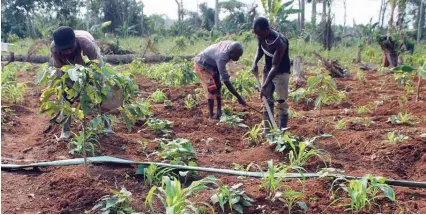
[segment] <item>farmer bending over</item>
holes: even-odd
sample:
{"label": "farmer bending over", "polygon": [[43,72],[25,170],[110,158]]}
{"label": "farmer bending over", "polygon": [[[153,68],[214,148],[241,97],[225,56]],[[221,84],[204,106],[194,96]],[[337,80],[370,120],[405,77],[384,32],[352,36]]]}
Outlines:
{"label": "farmer bending over", "polygon": [[[85,65],[85,61],[83,60],[82,55],[87,56],[91,60],[98,60],[98,66],[100,67],[103,65],[102,58],[99,47],[96,45],[95,40],[91,34],[86,31],[78,30],[74,30],[67,26],[60,26],[53,34],[53,41],[50,48],[51,54],[51,60],[49,63],[55,67],[59,76],[63,76],[63,72],[59,69],[65,65],[73,65],[77,64],[81,65]],[[63,126],[59,140],[68,140],[70,137],[71,116],[65,116],[62,112],[60,118],[69,117]],[[112,132],[110,124],[105,120],[104,122],[106,133]],[[67,78],[66,83],[68,87],[72,88],[73,82]],[[66,100],[71,100],[74,98],[68,98],[64,93],[62,101]]]}
{"label": "farmer bending over", "polygon": [[[265,66],[263,72],[263,84],[261,90],[261,97],[265,96],[268,100],[269,105],[273,115],[274,109],[273,93],[276,92],[278,96],[278,104],[279,128],[282,129],[287,127],[288,119],[288,112],[289,106],[287,102],[288,97],[290,69],[289,44],[288,39],[278,32],[270,28],[267,18],[259,17],[254,20],[253,29],[254,33],[257,35],[258,43],[257,53],[254,59],[252,70],[253,74],[258,78],[258,67],[257,65],[260,59],[265,55]],[[268,114],[264,109],[265,131],[268,132],[270,128],[270,123]]]}
{"label": "farmer bending over", "polygon": [[247,104],[244,100],[238,93],[230,82],[230,77],[226,69],[226,65],[230,60],[237,61],[239,60],[243,53],[243,48],[240,43],[231,41],[223,41],[212,45],[195,57],[194,69],[198,75],[202,86],[205,92],[205,96],[208,101],[209,113],[209,119],[214,119],[214,97],[217,101],[217,112],[216,119],[220,118],[222,113],[221,84],[221,79],[226,86],[233,95],[236,96],[239,103],[245,106]]}

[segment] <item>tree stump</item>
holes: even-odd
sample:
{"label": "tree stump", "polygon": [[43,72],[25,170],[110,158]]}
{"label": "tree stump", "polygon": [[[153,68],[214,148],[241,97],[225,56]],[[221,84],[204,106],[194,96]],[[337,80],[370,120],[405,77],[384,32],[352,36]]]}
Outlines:
{"label": "tree stump", "polygon": [[383,52],[383,61],[382,63],[383,67],[396,67],[398,64],[398,44],[389,36],[380,36],[377,41],[381,47],[381,48]]}
{"label": "tree stump", "polygon": [[296,83],[296,89],[303,87],[305,87],[307,83],[307,81],[305,77],[305,75],[302,64],[302,56],[296,56],[293,62],[293,71]]}

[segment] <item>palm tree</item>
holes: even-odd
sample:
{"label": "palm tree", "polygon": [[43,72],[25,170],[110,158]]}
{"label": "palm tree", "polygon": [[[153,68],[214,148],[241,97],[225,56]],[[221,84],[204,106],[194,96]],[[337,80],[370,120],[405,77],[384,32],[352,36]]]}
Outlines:
{"label": "palm tree", "polygon": [[218,31],[219,27],[219,15],[220,11],[219,4],[219,0],[215,0],[215,17],[214,22],[215,20],[214,24],[215,22],[215,30]]}
{"label": "palm tree", "polygon": [[310,41],[314,41],[316,38],[316,19],[317,13],[316,8],[317,0],[307,0],[307,3],[311,3],[312,5],[312,12],[311,19],[312,31]]}
{"label": "palm tree", "polygon": [[419,10],[419,19],[418,23],[417,38],[417,42],[420,42],[422,35],[423,26],[422,26],[424,18],[425,1],[421,1],[421,2]]}

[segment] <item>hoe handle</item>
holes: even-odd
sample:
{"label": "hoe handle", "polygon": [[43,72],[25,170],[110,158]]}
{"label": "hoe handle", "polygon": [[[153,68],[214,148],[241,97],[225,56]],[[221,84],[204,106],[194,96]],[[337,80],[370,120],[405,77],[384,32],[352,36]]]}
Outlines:
{"label": "hoe handle", "polygon": [[[274,117],[272,113],[266,97],[264,96],[262,96],[262,99],[264,103],[266,109],[271,123],[274,129],[278,128],[277,127]],[[259,90],[260,93],[261,90],[261,86],[258,75],[255,75],[256,81],[257,86]]]}

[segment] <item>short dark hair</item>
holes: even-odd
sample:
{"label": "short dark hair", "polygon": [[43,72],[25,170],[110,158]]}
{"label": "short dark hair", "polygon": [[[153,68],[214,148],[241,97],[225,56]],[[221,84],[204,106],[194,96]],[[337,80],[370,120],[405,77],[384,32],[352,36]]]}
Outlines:
{"label": "short dark hair", "polygon": [[260,30],[267,30],[265,29],[269,28],[269,24],[268,20],[264,17],[258,17],[254,20],[253,25],[253,29],[255,30],[259,29]]}

